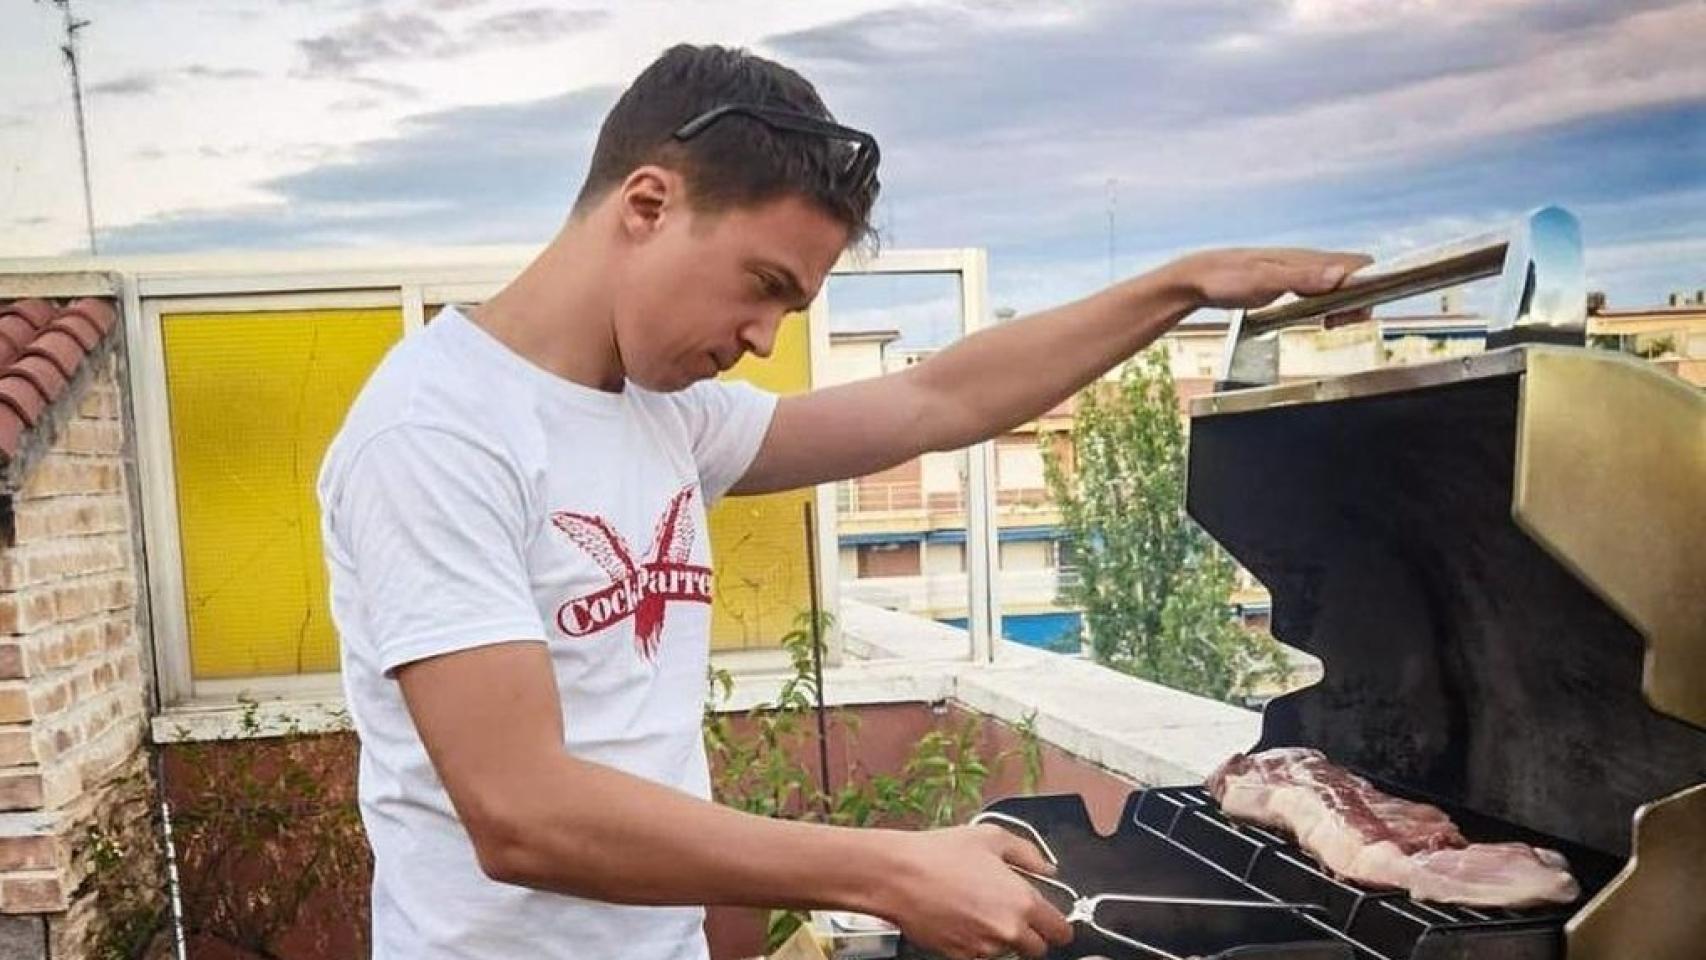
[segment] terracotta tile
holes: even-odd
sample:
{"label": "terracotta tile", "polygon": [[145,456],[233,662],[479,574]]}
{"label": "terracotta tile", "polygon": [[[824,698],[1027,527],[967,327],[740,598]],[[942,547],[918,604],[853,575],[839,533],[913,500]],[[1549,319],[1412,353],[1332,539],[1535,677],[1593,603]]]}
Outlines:
{"label": "terracotta tile", "polygon": [[1,312],[20,316],[37,329],[45,327],[56,317],[59,311],[48,301],[40,299],[26,299],[10,302]]}
{"label": "terracotta tile", "polygon": [[49,326],[49,330],[58,331],[68,334],[78,341],[84,351],[93,351],[102,338],[102,331],[92,321],[80,314],[68,312],[63,314]]}
{"label": "terracotta tile", "polygon": [[30,431],[61,398],[89,354],[118,323],[113,302],[86,297],[62,308],[53,302],[39,298],[0,303],[0,463],[15,457],[25,444]]}
{"label": "terracotta tile", "polygon": [[75,338],[64,332],[49,330],[40,335],[29,348],[25,349],[25,356],[38,356],[50,360],[68,380],[75,374],[86,354],[84,350]]}
{"label": "terracotta tile", "polygon": [[32,426],[38,422],[47,405],[47,399],[36,386],[25,377],[13,375],[0,376],[0,403],[14,411],[27,424]]}
{"label": "terracotta tile", "polygon": [[37,334],[37,329],[24,315],[15,313],[0,314],[0,339],[4,340],[12,355],[15,356],[28,346]]}
{"label": "terracotta tile", "polygon": [[57,399],[66,386],[66,378],[54,363],[42,357],[36,356],[26,356],[12,365],[11,370],[14,374],[28,378],[51,402]]}
{"label": "terracotta tile", "polygon": [[110,302],[93,298],[84,298],[74,302],[66,308],[65,313],[78,314],[93,322],[103,335],[111,331],[117,322],[117,316]]}
{"label": "terracotta tile", "polygon": [[14,458],[21,449],[27,426],[21,418],[9,407],[0,404],[0,451],[9,459]]}

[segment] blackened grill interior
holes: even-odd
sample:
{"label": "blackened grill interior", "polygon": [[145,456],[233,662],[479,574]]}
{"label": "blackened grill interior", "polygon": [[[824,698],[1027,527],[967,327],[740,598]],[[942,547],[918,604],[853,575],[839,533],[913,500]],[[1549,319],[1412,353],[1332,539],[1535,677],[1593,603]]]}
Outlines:
{"label": "blackened grill interior", "polygon": [[1192,515],[1273,593],[1273,635],[1322,659],[1324,680],[1267,705],[1259,747],[1311,746],[1382,785],[1495,816],[1611,854],[1627,856],[1633,814],[1640,805],[1706,779],[1706,732],[1649,709],[1639,689],[1645,647],[1639,634],[1526,534],[1511,517],[1522,375],[1510,373],[1435,387],[1195,419],[1191,429],[1188,506]]}

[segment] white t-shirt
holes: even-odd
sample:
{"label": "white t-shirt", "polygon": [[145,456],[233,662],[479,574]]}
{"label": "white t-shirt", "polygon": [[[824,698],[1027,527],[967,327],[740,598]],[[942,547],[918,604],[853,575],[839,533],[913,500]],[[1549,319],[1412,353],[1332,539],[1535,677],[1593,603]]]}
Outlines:
{"label": "white t-shirt", "polygon": [[706,955],[700,908],[618,907],[488,880],[417,735],[392,672],[410,661],[499,642],[543,641],[549,649],[562,704],[568,751],[704,798],[710,790],[701,734],[713,586],[705,509],[746,472],[768,427],[776,397],[745,385],[706,381],[675,394],[657,394],[629,384],[620,394],[599,391],[556,377],[518,356],[455,309],[445,309],[426,329],[395,346],[366,384],[329,449],[318,481],[333,615],[341,639],[343,677],[350,711],[362,745],[359,781],[360,808],[376,860],[373,893],[373,960],[702,960]]}

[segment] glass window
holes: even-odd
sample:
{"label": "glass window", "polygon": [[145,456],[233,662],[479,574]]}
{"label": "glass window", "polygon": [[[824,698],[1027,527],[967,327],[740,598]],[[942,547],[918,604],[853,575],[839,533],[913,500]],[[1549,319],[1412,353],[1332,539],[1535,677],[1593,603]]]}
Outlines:
{"label": "glass window", "polygon": [[161,317],[192,673],[198,679],[323,672],[337,669],[337,645],[329,614],[315,488],[319,464],[350,403],[375,365],[403,331],[399,309],[389,308],[256,313],[172,314]]}

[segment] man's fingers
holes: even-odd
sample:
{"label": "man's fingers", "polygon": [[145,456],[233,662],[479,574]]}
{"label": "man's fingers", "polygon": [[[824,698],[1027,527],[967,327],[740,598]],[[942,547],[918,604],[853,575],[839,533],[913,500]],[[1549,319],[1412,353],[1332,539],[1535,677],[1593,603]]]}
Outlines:
{"label": "man's fingers", "polygon": [[1302,296],[1320,295],[1336,289],[1350,273],[1350,265],[1336,261],[1320,262],[1320,261],[1291,264],[1286,272],[1286,288]]}
{"label": "man's fingers", "polygon": [[1285,289],[1302,296],[1313,296],[1327,293],[1338,288],[1355,271],[1370,262],[1369,258],[1360,255],[1338,254],[1326,254],[1292,260],[1285,263],[1283,269],[1283,283]]}
{"label": "man's fingers", "polygon": [[1066,918],[1064,914],[1044,897],[1038,894],[1035,900],[1030,916],[1031,926],[1049,942],[1061,946],[1068,944],[1074,939],[1075,933],[1073,926]]}
{"label": "man's fingers", "polygon": [[1038,960],[1046,955],[1048,944],[1034,930],[1026,929],[1014,941],[1010,946],[1024,956]]}
{"label": "man's fingers", "polygon": [[1007,839],[1000,852],[1003,859],[1009,864],[1032,872],[1051,876],[1056,873],[1056,866],[1049,862],[1037,846],[1030,841],[1006,832],[1001,831]]}
{"label": "man's fingers", "polygon": [[1323,267],[1321,275],[1322,281],[1327,284],[1326,290],[1335,289],[1354,273],[1373,262],[1372,258],[1364,254],[1350,253],[1333,253],[1327,255],[1328,261]]}

